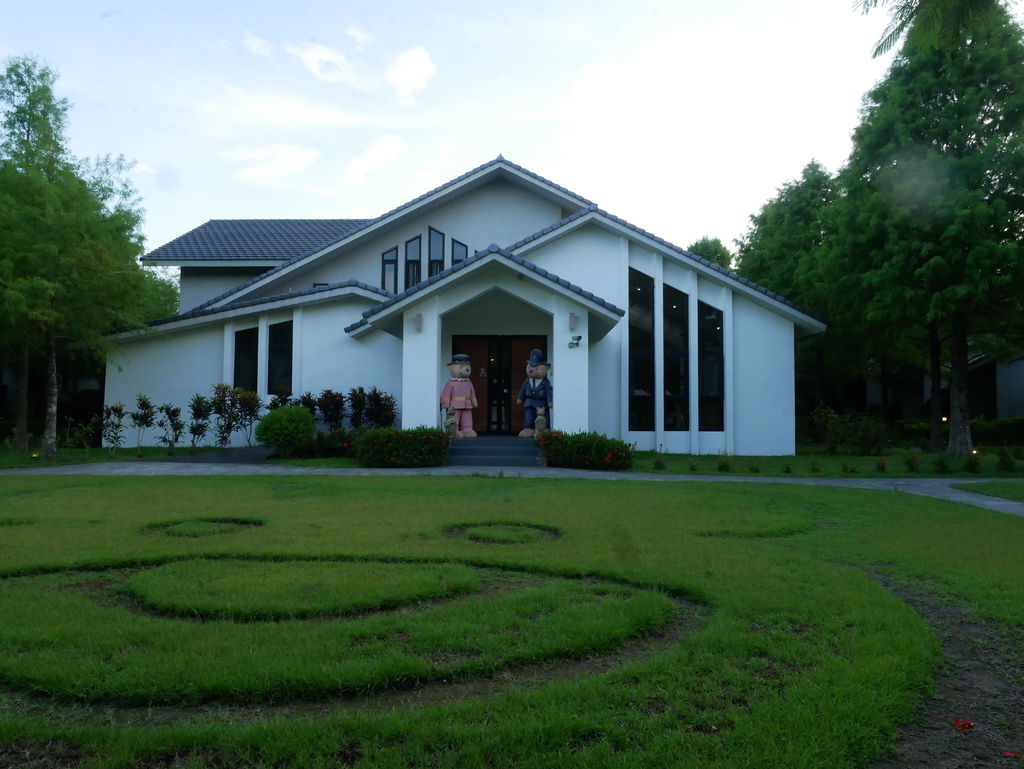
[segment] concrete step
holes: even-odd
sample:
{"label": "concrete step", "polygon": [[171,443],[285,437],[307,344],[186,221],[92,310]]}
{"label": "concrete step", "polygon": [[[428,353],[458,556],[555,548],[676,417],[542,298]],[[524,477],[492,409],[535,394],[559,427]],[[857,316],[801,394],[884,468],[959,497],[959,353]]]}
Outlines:
{"label": "concrete step", "polygon": [[535,441],[515,436],[483,436],[473,439],[458,439],[451,442],[446,464],[451,465],[480,466],[505,466],[530,467],[547,466]]}

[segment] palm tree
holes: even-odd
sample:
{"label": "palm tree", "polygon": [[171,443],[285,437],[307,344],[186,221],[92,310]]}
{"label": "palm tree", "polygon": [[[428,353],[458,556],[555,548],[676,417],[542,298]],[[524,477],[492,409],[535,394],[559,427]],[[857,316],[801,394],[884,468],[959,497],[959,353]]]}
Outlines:
{"label": "palm tree", "polygon": [[877,57],[887,52],[911,29],[922,45],[951,49],[958,47],[963,33],[984,20],[996,9],[1007,7],[1016,0],[857,0],[854,6],[860,5],[865,14],[880,5],[890,7],[890,22],[874,49],[872,57]]}

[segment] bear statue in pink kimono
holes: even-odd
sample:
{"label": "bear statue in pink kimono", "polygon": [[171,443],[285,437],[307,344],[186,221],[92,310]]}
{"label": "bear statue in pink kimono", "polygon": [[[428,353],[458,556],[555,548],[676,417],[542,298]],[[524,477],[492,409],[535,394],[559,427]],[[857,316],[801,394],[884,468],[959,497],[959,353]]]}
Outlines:
{"label": "bear statue in pink kimono", "polygon": [[446,411],[445,429],[452,438],[473,438],[478,436],[473,429],[473,410],[478,404],[476,393],[470,377],[472,371],[470,357],[464,354],[455,354],[448,365],[450,378],[442,392],[440,400],[441,408]]}

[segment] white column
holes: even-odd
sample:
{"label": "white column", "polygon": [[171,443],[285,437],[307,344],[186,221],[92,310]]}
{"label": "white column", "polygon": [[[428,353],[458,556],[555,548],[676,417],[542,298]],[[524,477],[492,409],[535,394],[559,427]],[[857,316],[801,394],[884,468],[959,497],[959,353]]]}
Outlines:
{"label": "white column", "polygon": [[221,382],[233,385],[234,367],[234,336],[235,330],[233,321],[228,321],[224,323],[223,332],[223,361]]}
{"label": "white column", "polygon": [[269,318],[265,315],[260,315],[258,325],[258,347],[256,392],[266,398],[267,396],[268,365],[269,357]]}
{"label": "white column", "polygon": [[664,429],[664,307],[663,272],[664,263],[662,254],[656,254],[654,268],[653,326],[654,386],[654,411],[655,451],[659,451],[663,445],[665,440]]}
{"label": "white column", "polygon": [[625,316],[618,325],[616,331],[619,335],[619,340],[621,356],[620,372],[621,380],[619,412],[620,416],[620,438],[624,440],[628,437],[629,423],[629,304],[631,300],[629,289],[629,240],[624,238],[620,238],[622,263],[621,270],[621,284],[627,288],[623,291]]}
{"label": "white column", "polygon": [[699,337],[698,332],[698,307],[699,295],[697,274],[689,270],[687,274],[688,279],[685,291],[688,296],[688,383],[689,401],[690,453],[695,454],[700,454],[699,425],[699,386],[698,369],[699,365],[698,346]]}
{"label": "white column", "polygon": [[731,290],[725,290],[724,295],[723,320],[723,352],[724,378],[724,402],[723,425],[725,436],[725,451],[729,454],[735,454],[734,388],[733,341],[733,294]]}
{"label": "white column", "polygon": [[[554,394],[553,427],[561,431],[572,432],[589,430],[589,341],[588,314],[585,308],[559,297],[553,301],[552,334],[550,342],[549,359],[552,365],[552,378]],[[575,330],[569,330],[570,314],[576,315]],[[581,337],[578,346],[568,347],[575,335]]]}
{"label": "white column", "polygon": [[419,426],[439,426],[439,408],[438,370],[446,361],[441,361],[441,319],[438,314],[436,296],[405,310],[403,318],[402,361],[402,398],[401,411],[402,427],[407,429]]}
{"label": "white column", "polygon": [[292,383],[291,385],[292,393],[301,393],[305,391],[302,380],[303,340],[303,309],[300,307],[293,310],[292,319],[293,326],[292,349]]}

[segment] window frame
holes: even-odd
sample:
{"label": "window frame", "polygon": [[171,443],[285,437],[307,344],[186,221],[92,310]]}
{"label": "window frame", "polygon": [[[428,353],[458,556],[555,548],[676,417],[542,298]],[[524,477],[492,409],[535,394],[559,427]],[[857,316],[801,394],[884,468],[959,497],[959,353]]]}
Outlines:
{"label": "window frame", "polygon": [[[381,254],[381,288],[393,294],[397,293],[398,289],[398,247],[397,245],[389,249]],[[388,267],[394,268],[391,271],[391,287],[388,286]]]}
{"label": "window frame", "polygon": [[[432,227],[428,227],[428,265],[427,276],[428,278],[438,274],[445,269],[445,243],[446,237],[444,233]],[[440,246],[435,250],[435,236],[439,236],[440,240]]]}
{"label": "window frame", "polygon": [[[404,289],[409,289],[421,282],[422,270],[422,235],[417,235],[405,241],[404,252],[404,268],[403,272],[404,282]],[[410,257],[410,245],[416,243],[416,258]]]}

